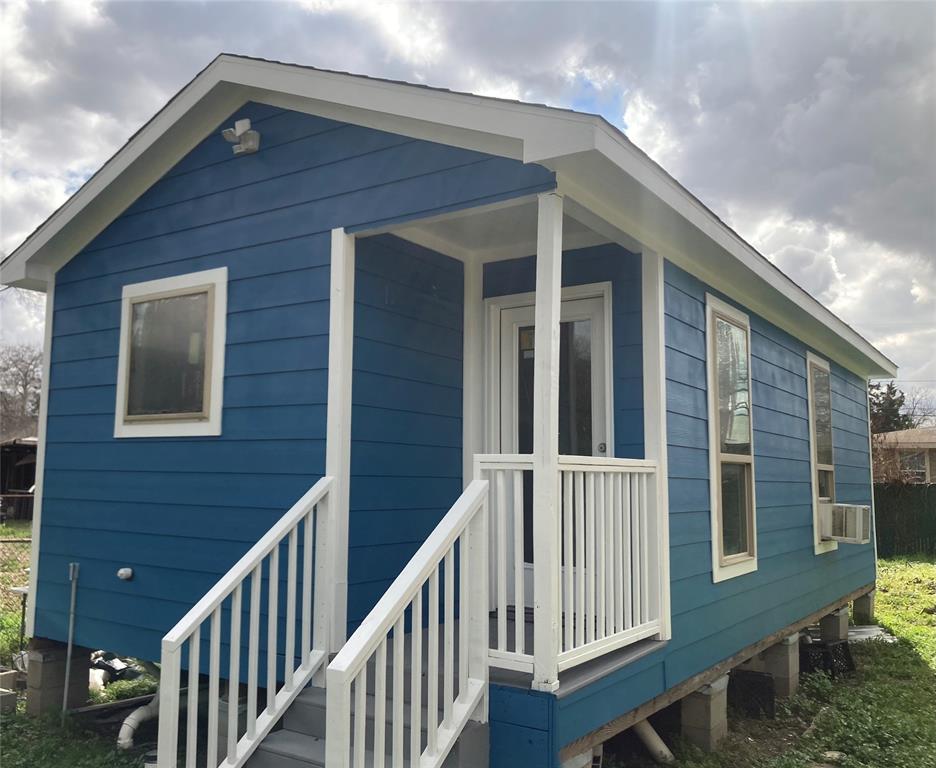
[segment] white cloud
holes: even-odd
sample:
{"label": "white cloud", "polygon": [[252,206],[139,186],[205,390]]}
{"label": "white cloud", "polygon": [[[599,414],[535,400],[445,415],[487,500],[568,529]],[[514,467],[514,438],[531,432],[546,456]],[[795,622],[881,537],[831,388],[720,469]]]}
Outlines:
{"label": "white cloud", "polygon": [[[1,5],[2,89],[0,93],[2,248],[10,250],[202,67],[223,50],[603,113],[761,250],[899,363],[906,379],[936,379],[936,68],[936,5],[877,3],[750,4],[468,3],[410,4],[308,0],[298,3],[30,3],[14,0]],[[0,305],[4,326],[13,328],[7,290]]]}
{"label": "white cloud", "polygon": [[639,90],[631,94],[623,118],[626,136],[663,167],[672,168],[672,162],[679,153],[679,143],[663,114],[659,113],[658,107]]}

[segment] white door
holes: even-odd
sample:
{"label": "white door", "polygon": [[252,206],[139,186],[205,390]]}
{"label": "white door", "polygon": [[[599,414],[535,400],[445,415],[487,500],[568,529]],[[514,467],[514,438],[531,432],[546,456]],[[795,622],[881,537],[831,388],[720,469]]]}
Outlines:
{"label": "white door", "polygon": [[[610,431],[608,385],[610,359],[607,335],[604,297],[563,300],[560,319],[559,454],[566,455],[608,456],[609,452]],[[498,361],[500,388],[500,452],[528,454],[533,452],[534,306],[504,308],[500,312],[500,352]],[[523,560],[526,565],[524,605],[532,606],[532,562],[533,540],[532,515],[532,472],[525,472],[523,495],[524,519],[524,545]],[[513,581],[509,580],[508,592],[513,593]],[[507,597],[513,603],[513,594]]]}

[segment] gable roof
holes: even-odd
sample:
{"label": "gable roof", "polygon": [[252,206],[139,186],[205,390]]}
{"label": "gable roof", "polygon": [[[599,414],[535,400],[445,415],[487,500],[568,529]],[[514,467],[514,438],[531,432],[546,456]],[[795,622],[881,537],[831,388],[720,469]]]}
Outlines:
{"label": "gable roof", "polygon": [[76,254],[232,112],[249,100],[545,166],[557,173],[558,187],[611,232],[630,242],[635,239],[861,376],[895,376],[895,364],[771,263],[604,118],[599,115],[242,56],[221,54],[187,84],[74,194],[0,264],[0,282],[43,290],[54,272]]}

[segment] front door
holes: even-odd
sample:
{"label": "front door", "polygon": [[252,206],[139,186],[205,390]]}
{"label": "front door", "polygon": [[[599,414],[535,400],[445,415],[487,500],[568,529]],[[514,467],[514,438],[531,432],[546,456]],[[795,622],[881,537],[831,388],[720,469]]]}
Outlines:
{"label": "front door", "polygon": [[[559,419],[559,454],[564,455],[608,456],[610,435],[607,376],[610,363],[606,335],[605,298],[599,297],[564,300],[561,305],[560,330]],[[500,311],[500,353],[497,361],[500,386],[500,452],[530,454],[533,450],[534,306],[529,305],[506,308]],[[524,522],[525,604],[532,605],[533,517],[533,495],[532,472],[525,472],[523,495]]]}

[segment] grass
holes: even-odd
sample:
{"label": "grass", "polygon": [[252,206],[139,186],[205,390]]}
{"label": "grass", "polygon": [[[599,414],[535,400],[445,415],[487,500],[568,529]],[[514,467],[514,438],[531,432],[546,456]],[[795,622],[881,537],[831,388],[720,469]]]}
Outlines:
{"label": "grass", "polygon": [[4,523],[0,523],[0,539],[13,538],[30,538],[32,530],[32,521],[28,520],[11,520]]}
{"label": "grass", "polygon": [[57,718],[32,718],[19,711],[15,715],[5,716],[0,724],[0,760],[4,768],[80,768],[139,768],[141,761],[138,753],[117,751],[113,738],[104,739],[98,734],[87,730],[68,720],[63,728]]}
{"label": "grass", "polygon": [[[778,703],[777,717],[772,720],[745,719],[731,712],[729,736],[716,752],[709,754],[674,739],[678,768],[811,768],[833,763],[823,757],[827,751],[844,754],[834,765],[846,768],[936,768],[936,565],[931,558],[900,558],[879,562],[876,615],[880,623],[899,640],[895,643],[875,641],[850,645],[858,671],[850,677],[833,680],[823,674],[802,675],[800,689],[790,701]],[[641,757],[626,762],[613,756],[605,761],[606,768],[648,767],[654,764]]]}

